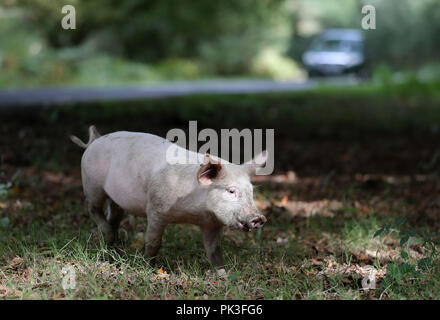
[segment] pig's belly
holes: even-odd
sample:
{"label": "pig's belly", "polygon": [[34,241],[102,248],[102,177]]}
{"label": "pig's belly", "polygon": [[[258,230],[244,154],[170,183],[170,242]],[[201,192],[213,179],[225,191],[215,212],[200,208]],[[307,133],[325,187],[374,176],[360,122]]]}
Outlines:
{"label": "pig's belly", "polygon": [[146,193],[143,188],[135,183],[131,183],[127,182],[125,184],[123,179],[114,178],[106,182],[104,189],[107,195],[118,205],[126,212],[132,214],[145,216],[146,212],[146,203],[147,205]]}

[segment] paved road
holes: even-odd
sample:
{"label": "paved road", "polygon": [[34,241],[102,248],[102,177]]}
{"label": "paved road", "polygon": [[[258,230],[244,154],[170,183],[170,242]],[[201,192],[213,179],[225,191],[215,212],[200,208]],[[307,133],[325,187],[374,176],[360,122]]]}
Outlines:
{"label": "paved road", "polygon": [[[322,85],[322,82],[310,80],[302,82],[263,80],[210,80],[208,81],[199,81],[171,82],[166,84],[121,86],[115,87],[46,87],[30,89],[14,89],[0,90],[0,107],[40,105],[47,105],[65,103],[77,103],[98,101],[102,100],[121,101],[141,99],[148,99],[187,95],[200,94],[229,94],[267,92],[298,91],[313,88]],[[335,80],[327,80],[325,83],[338,86],[356,85],[356,80],[346,78]]]}

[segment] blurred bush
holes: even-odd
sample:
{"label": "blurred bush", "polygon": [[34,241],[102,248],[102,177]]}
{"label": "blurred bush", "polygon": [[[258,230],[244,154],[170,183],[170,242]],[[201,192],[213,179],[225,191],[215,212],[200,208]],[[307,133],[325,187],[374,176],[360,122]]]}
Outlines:
{"label": "blurred bush", "polygon": [[[13,34],[20,48],[4,45],[1,50],[6,52],[0,82],[2,86],[75,83],[84,84],[101,84],[135,82],[150,82],[224,76],[270,76],[286,78],[294,76],[297,68],[293,62],[281,56],[290,37],[289,13],[284,8],[284,0],[253,0],[212,2],[200,1],[156,1],[131,0],[122,2],[110,0],[95,1],[77,0],[72,1],[56,0],[8,0],[0,9],[9,13],[13,11],[17,13],[6,22],[0,20],[0,34]],[[61,9],[64,4],[74,4],[77,17],[77,30],[63,30],[60,25],[62,16]],[[262,50],[268,47],[276,53],[272,62],[282,62],[283,66],[277,67],[261,57]],[[266,65],[255,69],[255,61],[261,61]],[[10,75],[15,76],[15,81],[10,81]],[[41,43],[38,48],[32,43]],[[26,70],[32,66],[31,74]],[[288,71],[281,74],[282,69]]]}
{"label": "blurred bush", "polygon": [[[9,0],[9,8],[16,7],[26,9],[28,16],[28,22],[43,33],[52,47],[76,46],[92,39],[99,49],[128,59],[150,64],[158,63],[165,59],[176,58],[194,60],[201,60],[204,66],[212,72],[220,74],[235,74],[248,71],[249,59],[255,56],[263,46],[285,43],[289,36],[289,14],[284,8],[284,0],[246,0],[238,1],[228,0],[213,2],[198,0],[184,0],[174,1],[152,0],[148,1],[140,0],[119,1],[109,0],[96,1],[80,0],[71,1],[63,0]],[[63,4],[72,4],[76,7],[77,21],[77,29],[65,31],[60,28],[61,16],[60,11]]]}
{"label": "blurred bush", "polygon": [[371,0],[371,4],[375,5],[377,16],[377,28],[371,31],[365,32],[367,49],[371,60],[378,64],[385,63],[398,68],[415,66],[419,66],[430,61],[440,62],[440,42],[438,41],[440,33],[440,2],[437,0],[389,0],[385,1]]}
{"label": "blurred bush", "polygon": [[281,55],[276,51],[269,48],[262,51],[253,59],[252,64],[252,73],[259,76],[268,78],[272,78],[278,80],[302,80],[306,78],[306,72],[294,61],[290,58]]}
{"label": "blurred bush", "polygon": [[159,73],[162,80],[169,80],[192,79],[198,79],[203,75],[199,64],[193,61],[187,59],[173,58],[162,60],[162,61],[155,66],[155,70]]}
{"label": "blurred bush", "polygon": [[43,38],[38,33],[29,31],[17,22],[23,15],[19,10],[13,10],[8,12],[0,11],[0,39],[2,39],[0,50],[0,61],[1,65],[0,80],[0,84],[12,86],[16,84],[22,83],[24,77],[32,78],[36,74],[43,74],[45,66],[42,62],[44,56],[49,53],[45,50],[46,45]]}

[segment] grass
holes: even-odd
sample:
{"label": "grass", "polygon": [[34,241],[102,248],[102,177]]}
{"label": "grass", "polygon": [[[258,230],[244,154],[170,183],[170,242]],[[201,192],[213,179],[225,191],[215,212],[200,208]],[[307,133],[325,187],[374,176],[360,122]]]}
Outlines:
{"label": "grass", "polygon": [[[256,232],[245,234],[228,231],[224,234],[223,248],[226,264],[226,274],[220,276],[212,274],[204,254],[199,232],[195,227],[185,225],[171,226],[167,229],[157,265],[153,267],[143,258],[137,235],[145,229],[145,222],[138,218],[133,228],[126,222],[124,226],[130,235],[125,243],[112,248],[106,246],[78,200],[66,200],[56,209],[48,213],[45,205],[37,205],[34,209],[9,215],[11,226],[2,235],[0,242],[0,255],[2,259],[1,281],[2,297],[9,299],[256,299],[363,299],[370,298],[431,299],[439,297],[438,272],[436,266],[416,279],[391,282],[392,287],[384,288],[379,284],[377,289],[369,292],[362,289],[362,276],[354,272],[337,272],[329,266],[344,266],[348,269],[353,266],[375,265],[380,272],[385,266],[370,256],[361,257],[367,247],[385,253],[396,252],[395,243],[386,245],[372,236],[379,227],[378,219],[383,220],[382,215],[370,214],[360,220],[353,217],[357,213],[344,208],[335,218],[318,217],[299,219],[294,223],[285,224],[285,214],[273,215],[269,223],[260,234]],[[62,289],[63,276],[62,269],[72,265],[76,275],[76,289]],[[287,241],[279,241],[280,236]]]}
{"label": "grass", "polygon": [[[344,89],[322,89],[303,92],[265,95],[211,96],[184,97],[162,100],[133,102],[125,104],[102,103],[85,106],[69,105],[21,110],[7,109],[1,110],[0,146],[8,146],[1,151],[0,172],[0,297],[6,299],[440,299],[438,253],[426,268],[416,267],[421,259],[429,255],[429,243],[423,243],[421,235],[431,232],[438,234],[440,223],[437,198],[439,164],[437,160],[439,131],[438,86],[434,84],[411,86],[404,84],[387,90],[372,86]],[[185,127],[191,119],[197,119],[199,128],[276,128],[276,170],[273,177],[256,182],[256,202],[266,213],[269,220],[261,232],[241,233],[224,230],[223,251],[226,264],[224,275],[212,273],[204,252],[199,229],[189,225],[171,225],[166,231],[157,264],[151,267],[142,255],[143,237],[146,225],[145,218],[126,218],[122,224],[129,237],[114,247],[107,247],[85,211],[79,171],[80,151],[66,139],[72,133],[84,136],[87,125],[94,123],[103,132],[125,129],[152,132],[164,136],[168,128]],[[407,223],[380,237],[374,237],[376,230],[400,217],[406,217]],[[63,289],[63,267],[75,269],[76,285],[74,289]],[[376,289],[364,291],[361,280],[375,269]],[[415,232],[408,243],[400,245],[401,233],[410,230]],[[295,180],[286,179],[288,171],[295,171]],[[413,272],[402,267],[403,263],[415,267]],[[408,252],[408,257],[402,257],[402,251]]]}

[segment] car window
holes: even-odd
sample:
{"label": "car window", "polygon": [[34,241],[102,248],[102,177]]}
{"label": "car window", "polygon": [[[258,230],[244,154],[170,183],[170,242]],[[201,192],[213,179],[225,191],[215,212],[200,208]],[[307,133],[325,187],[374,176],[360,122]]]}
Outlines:
{"label": "car window", "polygon": [[362,42],[358,41],[340,40],[326,40],[320,39],[316,41],[312,47],[313,50],[318,51],[343,51],[347,52],[360,51],[362,50]]}

